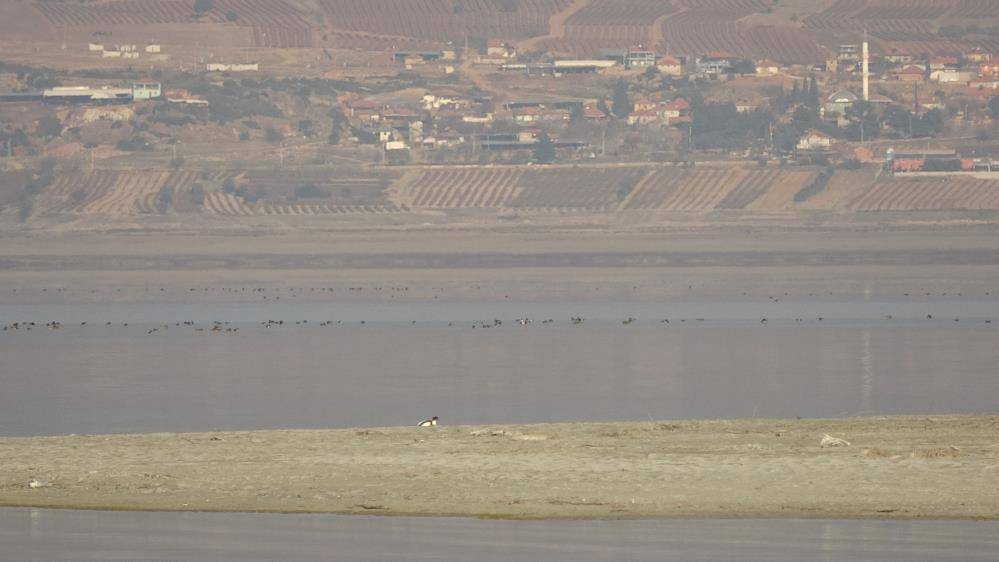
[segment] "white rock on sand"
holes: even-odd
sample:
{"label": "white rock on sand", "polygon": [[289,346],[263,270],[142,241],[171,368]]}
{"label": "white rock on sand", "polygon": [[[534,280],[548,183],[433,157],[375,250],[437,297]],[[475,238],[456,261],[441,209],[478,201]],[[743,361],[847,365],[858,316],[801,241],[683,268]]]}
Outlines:
{"label": "white rock on sand", "polygon": [[828,447],[837,447],[850,446],[850,443],[844,439],[836,437],[831,436],[828,434],[824,434],[819,446],[823,448]]}

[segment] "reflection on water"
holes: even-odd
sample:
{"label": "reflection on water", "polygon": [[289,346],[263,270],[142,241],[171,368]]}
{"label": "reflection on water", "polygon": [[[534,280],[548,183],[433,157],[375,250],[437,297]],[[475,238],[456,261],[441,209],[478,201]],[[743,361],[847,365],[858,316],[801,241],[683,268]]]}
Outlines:
{"label": "reflection on water", "polygon": [[[955,312],[937,302],[935,319],[876,318],[805,320],[772,316],[770,321],[718,318],[721,308],[699,320],[674,314],[669,325],[656,318],[669,306],[660,302],[607,320],[614,311],[628,310],[605,303],[539,303],[531,310],[436,304],[418,310],[376,306],[366,312],[384,320],[320,326],[316,321],[296,326],[294,318],[306,310],[281,307],[262,310],[204,306],[196,311],[201,317],[241,318],[237,333],[212,333],[209,325],[164,327],[148,320],[196,312],[167,306],[54,309],[40,319],[63,319],[64,328],[0,333],[0,435],[23,435],[405,425],[436,414],[449,424],[527,423],[549,421],[821,416],[991,411],[999,401],[999,380],[994,375],[994,347],[998,325],[941,318]],[[545,312],[585,309],[588,320],[575,326],[562,316],[553,324],[542,324]],[[507,320],[499,327],[472,328],[469,320],[446,322],[441,319],[460,317]],[[116,315],[141,324],[107,326],[92,320]],[[258,321],[271,316],[288,320],[283,327],[264,328]],[[25,313],[24,308],[0,307],[3,321]],[[534,324],[519,326],[514,313],[534,317]],[[68,318],[84,312],[91,320],[86,327]],[[417,312],[427,313],[415,324],[399,320]],[[319,308],[308,312],[318,320],[330,311]],[[622,325],[625,314],[639,318],[634,324]],[[748,308],[734,311],[750,317]]]}
{"label": "reflection on water", "polygon": [[563,521],[494,521],[455,518],[359,517],[320,515],[215,514],[209,513],[144,513],[26,509],[0,509],[0,539],[5,559],[50,561],[129,560],[324,560],[385,561],[412,560],[504,562],[521,561],[671,560],[700,561],[965,561],[994,560],[999,548],[999,522],[959,521],[727,520]]}
{"label": "reflection on water", "polygon": [[869,328],[863,329],[863,345],[861,355],[861,364],[863,372],[863,376],[861,388],[861,406],[862,412],[867,413],[872,411],[871,404],[871,399],[873,388],[873,377],[871,343],[871,332]]}

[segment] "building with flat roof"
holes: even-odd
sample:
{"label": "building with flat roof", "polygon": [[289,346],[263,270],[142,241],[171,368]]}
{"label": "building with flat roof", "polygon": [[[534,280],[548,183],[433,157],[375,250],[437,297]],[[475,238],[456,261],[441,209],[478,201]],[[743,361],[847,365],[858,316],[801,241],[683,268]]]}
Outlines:
{"label": "building with flat roof", "polygon": [[158,81],[146,80],[134,82],[132,88],[132,96],[134,100],[145,100],[159,98],[162,94],[162,89],[161,85]]}

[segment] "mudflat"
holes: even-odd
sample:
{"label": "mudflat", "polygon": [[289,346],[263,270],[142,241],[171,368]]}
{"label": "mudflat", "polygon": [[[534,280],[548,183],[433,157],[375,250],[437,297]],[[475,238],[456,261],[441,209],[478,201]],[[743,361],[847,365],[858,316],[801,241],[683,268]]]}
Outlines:
{"label": "mudflat", "polygon": [[[688,421],[384,428],[0,438],[0,505],[139,510],[307,512],[440,515],[515,518],[794,517],[865,518],[999,518],[999,415],[903,416],[832,419]],[[849,445],[821,446],[825,434],[848,441]]]}

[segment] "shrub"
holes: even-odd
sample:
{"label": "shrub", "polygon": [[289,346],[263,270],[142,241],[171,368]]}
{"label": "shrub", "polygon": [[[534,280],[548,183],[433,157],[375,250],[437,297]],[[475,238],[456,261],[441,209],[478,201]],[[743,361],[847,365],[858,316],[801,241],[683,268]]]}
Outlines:
{"label": "shrub", "polygon": [[301,185],[296,188],[293,195],[297,198],[328,198],[332,195],[330,192],[310,182]]}

